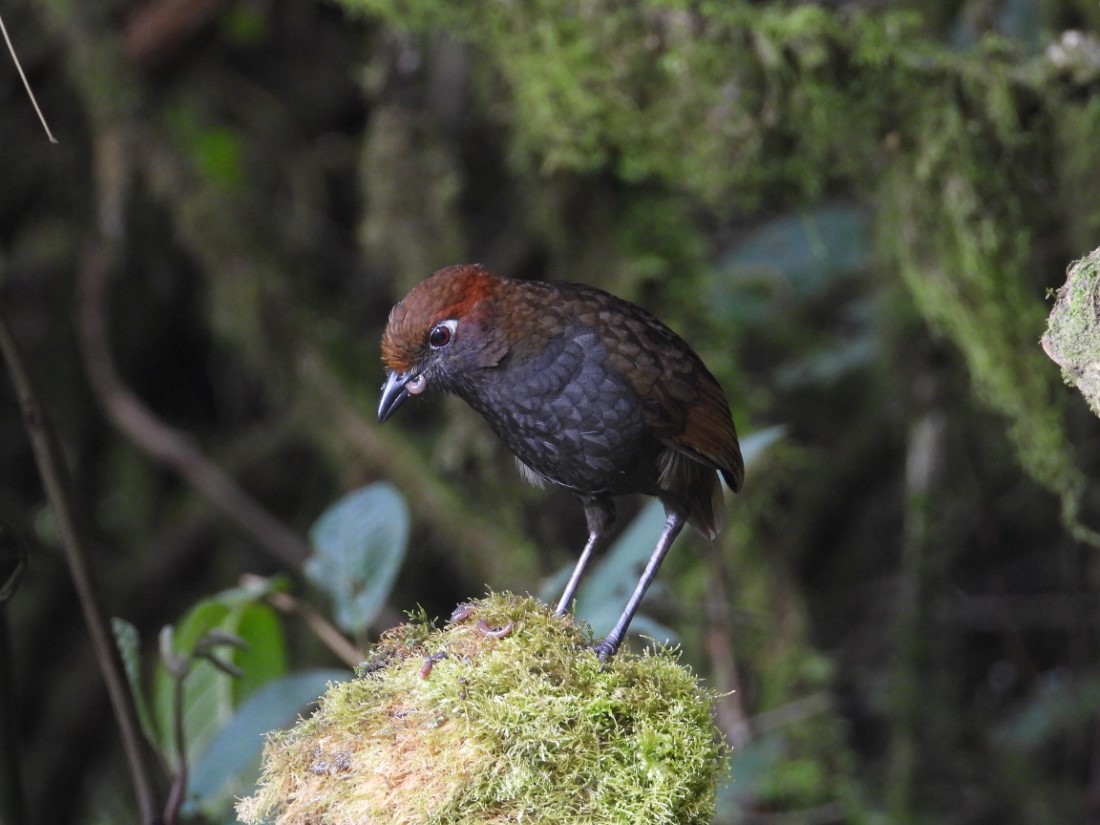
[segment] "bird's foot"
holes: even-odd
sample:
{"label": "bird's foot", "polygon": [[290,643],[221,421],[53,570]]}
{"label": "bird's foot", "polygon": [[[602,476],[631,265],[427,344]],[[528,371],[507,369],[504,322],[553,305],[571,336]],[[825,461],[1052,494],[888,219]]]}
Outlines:
{"label": "bird's foot", "polygon": [[600,661],[606,663],[618,651],[619,643],[609,637],[597,644],[593,649]]}

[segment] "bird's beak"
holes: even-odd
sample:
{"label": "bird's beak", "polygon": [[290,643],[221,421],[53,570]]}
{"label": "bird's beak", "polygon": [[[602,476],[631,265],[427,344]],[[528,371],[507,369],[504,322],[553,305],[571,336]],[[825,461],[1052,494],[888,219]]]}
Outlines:
{"label": "bird's beak", "polygon": [[403,373],[396,371],[389,371],[387,375],[387,379],[382,388],[380,402],[377,415],[379,423],[385,422],[408,398],[410,394],[406,386],[417,375],[412,372]]}

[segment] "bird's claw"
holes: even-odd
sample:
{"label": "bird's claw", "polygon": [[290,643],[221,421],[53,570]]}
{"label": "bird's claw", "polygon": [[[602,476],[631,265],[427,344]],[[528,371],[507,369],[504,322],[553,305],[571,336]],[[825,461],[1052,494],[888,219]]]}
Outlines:
{"label": "bird's claw", "polygon": [[617,645],[607,639],[605,639],[593,647],[598,659],[604,664],[617,652]]}

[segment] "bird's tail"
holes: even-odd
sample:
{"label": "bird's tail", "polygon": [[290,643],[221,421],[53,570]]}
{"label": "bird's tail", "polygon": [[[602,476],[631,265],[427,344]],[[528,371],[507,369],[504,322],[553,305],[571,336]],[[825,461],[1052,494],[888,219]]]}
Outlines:
{"label": "bird's tail", "polygon": [[688,519],[689,524],[710,540],[715,539],[724,526],[724,497],[718,476],[713,469],[697,464],[701,477],[697,485],[693,489],[692,499],[689,503]]}
{"label": "bird's tail", "polygon": [[662,457],[659,485],[665,492],[661,497],[667,506],[673,505],[685,515],[689,524],[707,538],[713,540],[722,529],[724,521],[723,503],[724,497],[718,475],[714,467],[702,463],[679,451],[667,450]]}

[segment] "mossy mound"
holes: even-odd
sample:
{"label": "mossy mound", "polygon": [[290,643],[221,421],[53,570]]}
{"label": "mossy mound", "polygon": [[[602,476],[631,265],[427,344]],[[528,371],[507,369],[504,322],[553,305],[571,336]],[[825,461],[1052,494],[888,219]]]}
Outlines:
{"label": "mossy mound", "polygon": [[593,654],[591,632],[536,601],[504,594],[471,603],[444,629],[435,629],[423,617],[385,633],[355,680],[330,686],[314,716],[268,739],[260,788],[237,806],[241,821],[248,823],[359,825],[366,823],[670,823],[708,823],[713,815],[717,784],[726,772],[727,750],[711,718],[713,695],[701,688],[695,676],[666,652],[618,655],[605,665]]}

